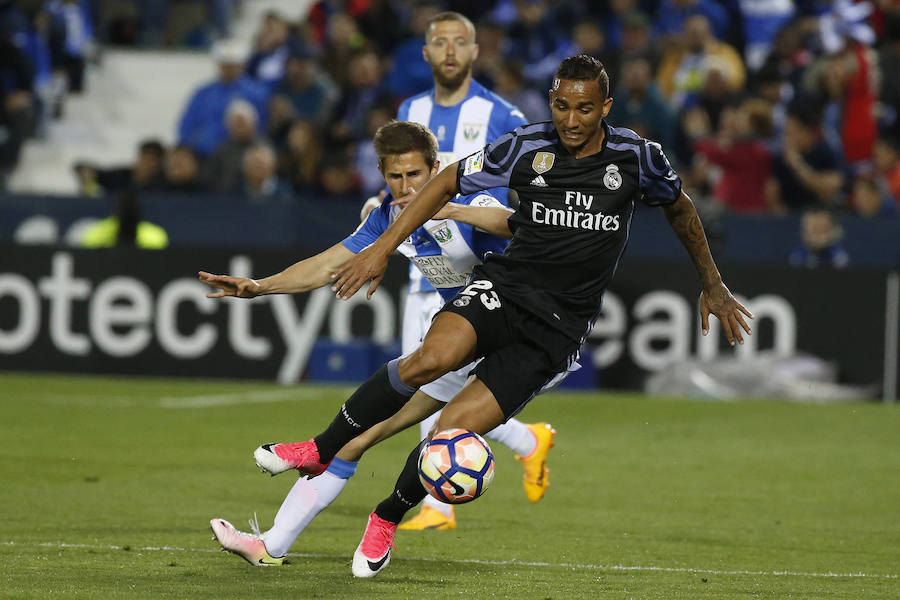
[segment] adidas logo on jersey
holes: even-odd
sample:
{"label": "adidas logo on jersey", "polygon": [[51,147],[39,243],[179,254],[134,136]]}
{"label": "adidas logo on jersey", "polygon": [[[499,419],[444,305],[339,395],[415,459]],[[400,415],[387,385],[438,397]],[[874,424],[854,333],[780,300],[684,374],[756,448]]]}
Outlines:
{"label": "adidas logo on jersey", "polygon": [[548,187],[548,185],[544,179],[541,175],[539,175],[533,179],[530,183],[530,185],[540,187]]}

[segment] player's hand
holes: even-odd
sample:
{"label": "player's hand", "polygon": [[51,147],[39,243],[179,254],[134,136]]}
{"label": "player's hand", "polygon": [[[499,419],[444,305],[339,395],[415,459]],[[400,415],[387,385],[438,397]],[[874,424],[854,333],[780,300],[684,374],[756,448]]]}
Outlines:
{"label": "player's hand", "polygon": [[399,198],[396,198],[391,202],[391,206],[400,206],[405,208],[416,196],[417,192],[414,188],[410,187],[406,195]]}
{"label": "player's hand", "polygon": [[366,297],[370,299],[382,280],[387,266],[388,256],[378,251],[374,244],[359,253],[346,264],[332,275],[333,283],[331,288],[339,299],[347,300],[351,297],[367,282],[372,282],[368,289]]}
{"label": "player's hand", "polygon": [[206,294],[208,298],[217,298],[231,296],[242,298],[253,298],[259,295],[260,285],[252,279],[222,275],[216,275],[201,271],[198,274],[199,280],[218,289],[218,291]]}
{"label": "player's hand", "polygon": [[711,288],[702,290],[700,297],[700,307],[702,323],[702,335],[707,335],[709,331],[709,317],[710,313],[714,314],[720,322],[727,340],[733,347],[735,343],[743,344],[742,328],[749,335],[753,332],[745,320],[744,316],[752,319],[753,315],[734,298],[723,282]]}

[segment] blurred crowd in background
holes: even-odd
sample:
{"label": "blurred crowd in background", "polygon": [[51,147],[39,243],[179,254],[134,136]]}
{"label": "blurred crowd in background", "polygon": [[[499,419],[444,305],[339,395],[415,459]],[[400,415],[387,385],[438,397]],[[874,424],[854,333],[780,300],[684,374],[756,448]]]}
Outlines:
{"label": "blurred crowd in background", "polygon": [[473,66],[475,79],[519,107],[531,122],[550,119],[547,94],[557,64],[567,56],[584,52],[602,60],[609,71],[614,102],[608,121],[661,143],[695,201],[709,211],[752,213],[826,212],[824,219],[837,211],[877,219],[897,219],[900,199],[900,3],[895,0],[470,0],[451,2],[384,0],[319,0],[306,15],[266,13],[251,47],[229,38],[228,24],[235,7],[233,0],[207,0],[208,26],[177,41],[163,35],[168,2],[140,2],[136,20],[99,25],[92,0],[51,0],[32,4],[1,0],[0,167],[8,173],[14,166],[21,141],[64,110],[65,95],[82,90],[85,67],[99,43],[143,46],[209,44],[219,77],[196,91],[183,110],[180,123],[159,123],[161,132],[177,126],[178,143],[170,148],[153,139],[141,143],[134,163],[111,169],[92,165],[89,157],[75,167],[83,194],[96,195],[137,189],[238,195],[260,202],[289,202],[304,195],[358,203],[383,187],[370,141],[376,129],[393,117],[401,100],[433,86],[431,68],[422,58],[426,24],[439,10],[458,10],[476,22],[479,55]]}

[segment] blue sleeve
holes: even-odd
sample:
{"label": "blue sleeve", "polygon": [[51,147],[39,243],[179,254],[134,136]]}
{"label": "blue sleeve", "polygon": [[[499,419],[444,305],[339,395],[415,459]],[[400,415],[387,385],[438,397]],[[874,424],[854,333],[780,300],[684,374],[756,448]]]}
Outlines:
{"label": "blue sleeve", "polygon": [[388,227],[390,223],[390,214],[392,197],[388,195],[379,207],[371,211],[365,221],[357,228],[355,232],[343,240],[342,244],[354,253],[358,253],[373,243]]}
{"label": "blue sleeve", "polygon": [[674,203],[680,196],[682,187],[681,179],[672,168],[659,143],[643,139],[642,154],[640,161],[641,169],[640,180],[641,198],[647,205],[658,206]]}
{"label": "blue sleeve", "polygon": [[511,131],[528,123],[522,111],[517,107],[513,106],[507,116],[506,131]]}
{"label": "blue sleeve", "polygon": [[196,145],[197,141],[192,139],[195,125],[200,119],[199,118],[204,106],[205,88],[198,89],[189,102],[184,112],[179,124],[178,137],[178,144]]}

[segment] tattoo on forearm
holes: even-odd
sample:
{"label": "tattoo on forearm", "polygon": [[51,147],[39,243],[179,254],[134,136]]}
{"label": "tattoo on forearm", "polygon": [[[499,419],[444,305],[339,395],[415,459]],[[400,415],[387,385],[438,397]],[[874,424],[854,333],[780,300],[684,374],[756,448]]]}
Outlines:
{"label": "tattoo on forearm", "polygon": [[690,256],[697,270],[703,286],[717,282],[720,276],[711,255],[703,227],[692,203],[688,199],[687,204],[680,202],[666,209],[665,213],[673,230],[677,235]]}

